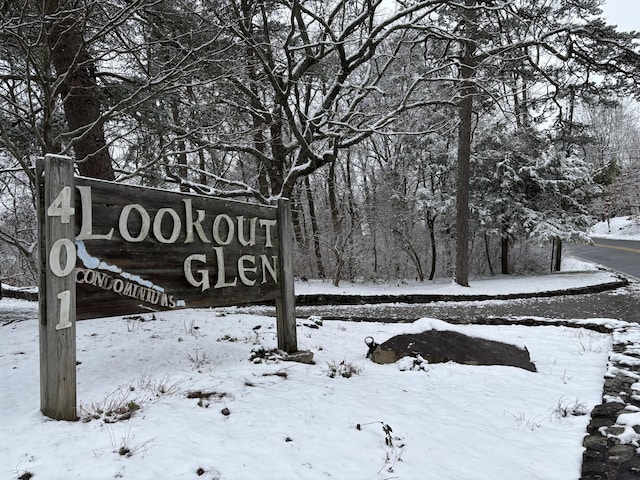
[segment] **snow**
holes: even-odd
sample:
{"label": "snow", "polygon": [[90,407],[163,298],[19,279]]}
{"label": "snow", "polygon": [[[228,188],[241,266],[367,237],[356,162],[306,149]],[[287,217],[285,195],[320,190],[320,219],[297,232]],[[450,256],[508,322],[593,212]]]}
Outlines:
{"label": "snow", "polygon": [[592,270],[579,271],[583,264],[576,260],[571,262],[572,270],[553,275],[525,276],[497,276],[489,278],[471,279],[469,287],[462,287],[450,281],[420,282],[408,281],[395,284],[354,283],[345,281],[340,283],[339,287],[334,287],[330,281],[312,280],[295,283],[296,295],[326,294],[371,296],[384,295],[438,295],[463,296],[476,295],[480,296],[497,294],[506,295],[552,291],[574,288],[613,282],[620,279],[612,272]]}
{"label": "snow", "polygon": [[[4,434],[0,438],[0,478],[17,478],[27,472],[41,478],[144,479],[171,478],[242,479],[390,478],[477,479],[499,478],[578,479],[588,415],[565,415],[574,405],[588,411],[599,402],[612,336],[557,326],[453,326],[436,319],[423,319],[411,324],[352,323],[314,319],[320,328],[308,328],[309,320],[299,319],[298,347],[315,352],[315,366],[282,361],[250,362],[253,349],[276,347],[274,318],[235,313],[233,308],[173,311],[138,317],[114,317],[77,323],[78,401],[85,422],[56,422],[39,413],[38,326],[36,321],[23,321],[2,326],[0,377],[4,386],[0,401]],[[404,360],[393,365],[377,365],[366,359],[365,337],[372,336],[380,342],[396,334],[423,331],[431,328],[452,330],[527,347],[538,370],[537,374],[511,367],[421,363],[415,369]],[[119,407],[134,413],[128,421],[98,412]],[[505,288],[502,280],[477,282],[483,293]],[[594,272],[561,274],[580,283],[594,281]],[[0,301],[0,310],[30,303],[7,298]],[[353,373],[349,378],[328,375],[342,364]],[[530,289],[550,287],[549,277],[544,283],[528,280]],[[187,398],[196,392],[212,394],[207,398]]]}
{"label": "snow", "polygon": [[602,238],[626,240],[640,240],[640,219],[629,217],[614,217],[608,221],[600,222],[593,226],[591,230],[591,236],[597,238]]}
{"label": "snow", "polygon": [[[77,323],[77,378],[79,412],[84,422],[51,421],[40,413],[38,324],[35,319],[3,324],[0,348],[0,425],[0,479],[34,478],[39,479],[232,479],[400,479],[475,480],[520,478],[547,480],[579,479],[583,449],[582,444],[592,407],[600,403],[604,376],[615,374],[616,367],[607,366],[613,340],[640,343],[639,330],[615,319],[588,320],[619,328],[612,335],[554,325],[538,326],[450,325],[438,319],[422,319],[408,325],[298,318],[298,348],[314,352],[315,365],[250,357],[276,346],[275,319],[228,308],[171,311],[140,316],[93,319]],[[379,343],[395,335],[432,329],[450,330],[527,347],[538,372],[503,366],[477,366],[400,361],[396,364],[378,365],[366,358],[365,338],[370,335]],[[334,286],[327,282],[298,282],[297,293],[324,292],[367,295],[401,293],[500,294],[582,286],[615,279],[611,273],[592,270],[591,265],[567,258],[561,274],[536,277],[477,279],[465,290],[450,283]],[[626,427],[619,439],[637,445],[640,439],[632,427],[640,423],[639,413],[629,413],[618,418]],[[5,298],[0,301],[0,314],[16,309],[37,311],[37,303]]]}
{"label": "snow", "polygon": [[[315,366],[281,361],[258,363],[249,360],[253,348],[277,346],[273,318],[229,313],[222,309],[165,312],[142,317],[97,319],[77,323],[78,401],[85,415],[113,406],[139,405],[130,419],[109,423],[106,414],[85,423],[48,420],[39,413],[38,328],[36,321],[24,321],[3,326],[0,373],[4,389],[0,397],[3,431],[0,441],[0,478],[15,478],[29,471],[35,478],[150,479],[164,478],[251,479],[387,478],[480,479],[498,478],[563,479],[579,478],[583,438],[590,416],[561,416],[562,406],[580,404],[590,409],[599,402],[612,336],[558,326],[449,326],[465,333],[526,346],[539,372],[534,373],[511,367],[432,364],[421,370],[403,369],[401,364],[377,365],[365,358],[364,338],[369,335],[380,341],[396,334],[431,328],[448,328],[444,322],[427,318],[414,325],[325,321],[317,330],[300,324],[297,335],[300,348],[315,352]],[[355,371],[351,377],[329,376],[330,366],[343,363]],[[195,391],[211,393],[209,399],[186,398]],[[590,349],[581,348],[583,335],[589,338]]]}

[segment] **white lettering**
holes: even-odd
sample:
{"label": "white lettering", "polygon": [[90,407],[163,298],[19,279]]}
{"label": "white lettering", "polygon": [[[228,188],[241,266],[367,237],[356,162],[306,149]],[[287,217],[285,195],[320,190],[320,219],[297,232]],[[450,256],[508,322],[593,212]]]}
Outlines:
{"label": "white lettering", "polygon": [[252,246],[256,244],[256,223],[258,218],[254,217],[250,219],[250,227],[249,240],[244,239],[244,216],[237,216],[238,226],[238,240],[241,245],[246,246]]}
{"label": "white lettering", "polygon": [[[213,228],[212,226],[214,240],[220,245],[229,245],[233,239],[235,232],[235,228],[231,217],[225,214],[217,215],[213,223]],[[224,240],[220,235],[220,224],[223,219],[227,225],[227,235]]]}
{"label": "white lettering", "polygon": [[[255,265],[255,256],[247,255],[242,255],[238,260],[238,274],[242,283],[247,286],[252,286],[256,283],[256,279],[250,279],[246,276],[246,272],[250,272],[255,274],[257,272],[257,268]],[[251,263],[252,267],[245,266],[245,262]]]}
{"label": "white lettering", "polygon": [[75,210],[71,205],[71,186],[64,186],[48,208],[46,213],[50,217],[59,216],[62,224],[68,224],[70,221],[70,217],[75,214]]}
{"label": "white lettering", "polygon": [[[155,216],[153,224],[153,230],[155,238],[161,243],[174,243],[177,239],[179,235],[181,227],[181,222],[177,213],[172,208],[160,208]],[[173,223],[173,229],[171,235],[168,239],[163,237],[161,229],[163,218],[167,212],[172,217]]]}
{"label": "white lettering", "polygon": [[85,186],[77,186],[77,188],[80,193],[81,201],[82,219],[81,228],[76,240],[111,240],[114,231],[113,227],[107,234],[93,234],[92,230],[93,226],[92,207],[92,202],[91,187]]}
{"label": "white lettering", "polygon": [[[121,210],[119,221],[119,228],[120,234],[125,241],[135,243],[142,242],[147,237],[150,227],[150,217],[146,210],[140,204],[128,204]],[[128,228],[128,221],[131,210],[136,210],[139,214],[141,218],[141,226],[140,231],[136,237],[132,236]]]}
{"label": "white lettering", "polygon": [[210,240],[206,236],[203,228],[201,224],[205,217],[205,210],[196,210],[197,214],[197,220],[193,222],[192,199],[184,199],[185,207],[185,220],[186,236],[185,243],[192,243],[194,240],[194,227],[198,235],[198,236],[203,243],[210,243]]}
{"label": "white lettering", "polygon": [[261,227],[265,227],[265,247],[273,247],[271,233],[271,228],[276,226],[277,220],[260,219],[259,223]]}
{"label": "white lettering", "polygon": [[185,277],[189,284],[196,287],[201,287],[201,291],[204,291],[210,288],[210,283],[208,270],[197,270],[197,272],[200,276],[199,280],[193,276],[192,267],[192,261],[198,261],[204,263],[206,262],[206,255],[202,254],[192,254],[185,259],[183,268]]}
{"label": "white lettering", "polygon": [[120,279],[114,279],[113,282],[112,286],[112,290],[117,293],[120,294],[122,293],[125,285],[124,286],[124,281]]}
{"label": "white lettering", "polygon": [[70,290],[64,290],[56,296],[60,300],[59,321],[54,328],[57,330],[65,329],[73,326],[70,320],[70,312],[71,294]]}
{"label": "white lettering", "polygon": [[231,282],[227,282],[225,273],[224,256],[223,247],[214,247],[213,250],[215,251],[217,259],[217,280],[214,288],[232,287],[237,285],[237,277]]}
{"label": "white lettering", "polygon": [[271,256],[273,263],[270,263],[268,258],[265,254],[260,255],[262,271],[262,284],[267,283],[267,272],[269,273],[273,281],[277,283],[277,277],[276,268],[278,256]]}
{"label": "white lettering", "polygon": [[[67,238],[61,238],[54,243],[51,249],[49,257],[49,267],[53,274],[60,278],[68,275],[74,270],[76,259],[76,251],[74,242]],[[64,248],[64,259],[62,254]]]}

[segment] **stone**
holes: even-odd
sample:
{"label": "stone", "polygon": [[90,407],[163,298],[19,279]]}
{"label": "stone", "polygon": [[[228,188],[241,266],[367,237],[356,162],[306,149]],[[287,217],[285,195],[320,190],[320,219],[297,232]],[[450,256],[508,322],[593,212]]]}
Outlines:
{"label": "stone", "polygon": [[609,418],[616,418],[619,414],[624,412],[625,405],[617,402],[611,402],[598,405],[594,407],[591,413],[591,417],[594,418],[604,417]]}
{"label": "stone", "polygon": [[602,434],[600,430],[603,427],[609,427],[615,423],[615,418],[601,416],[599,417],[592,417],[591,421],[587,428],[587,433],[593,435],[598,434]]}
{"label": "stone", "polygon": [[381,364],[393,363],[406,356],[420,356],[430,363],[439,363],[452,362],[471,365],[503,365],[521,368],[536,373],[536,367],[531,361],[528,351],[511,344],[469,336],[455,331],[447,331],[429,330],[421,333],[398,335],[377,346],[371,353],[371,359],[375,362]]}
{"label": "stone", "polygon": [[286,354],[283,358],[284,361],[289,361],[301,363],[306,364],[315,364],[313,359],[314,355],[312,351],[298,351],[292,353]]}
{"label": "stone", "polygon": [[584,438],[583,442],[583,446],[588,450],[593,450],[597,452],[604,452],[608,447],[608,441],[606,437],[589,435]]}
{"label": "stone", "polygon": [[615,464],[621,464],[628,461],[633,459],[635,452],[635,448],[630,445],[614,445],[607,453],[607,461],[611,462]]}
{"label": "stone", "polygon": [[608,427],[606,431],[607,435],[615,436],[619,436],[625,432],[625,426],[613,425],[609,427]]}

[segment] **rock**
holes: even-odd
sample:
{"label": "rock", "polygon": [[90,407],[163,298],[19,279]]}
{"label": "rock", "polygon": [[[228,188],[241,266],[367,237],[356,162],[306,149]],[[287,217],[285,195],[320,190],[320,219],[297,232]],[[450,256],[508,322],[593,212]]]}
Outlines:
{"label": "rock", "polygon": [[625,405],[617,402],[610,402],[601,404],[594,407],[591,413],[591,418],[598,418],[602,417],[609,418],[615,418],[624,412]]}
{"label": "rock", "polygon": [[504,365],[518,367],[535,373],[536,367],[531,361],[527,350],[510,344],[468,336],[454,331],[444,331],[430,330],[421,333],[398,335],[377,346],[370,356],[373,361],[380,364],[394,363],[405,356],[420,356],[430,363],[442,363],[450,361],[463,364],[476,365]]}
{"label": "rock", "polygon": [[615,445],[608,451],[607,456],[607,461],[611,462],[615,464],[621,464],[630,460],[634,459],[635,448],[630,445]]}
{"label": "rock", "polygon": [[587,451],[594,451],[598,453],[603,455],[608,448],[608,442],[607,438],[601,436],[587,435],[583,441],[583,445]]}
{"label": "rock", "polygon": [[298,351],[292,353],[286,354],[283,359],[285,361],[289,361],[301,363],[306,364],[315,364],[313,359],[314,355],[312,351]]}

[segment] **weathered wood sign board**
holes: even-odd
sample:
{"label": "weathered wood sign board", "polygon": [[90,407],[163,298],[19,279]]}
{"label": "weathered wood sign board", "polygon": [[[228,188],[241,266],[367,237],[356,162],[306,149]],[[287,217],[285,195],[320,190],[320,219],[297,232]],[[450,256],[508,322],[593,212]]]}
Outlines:
{"label": "weathered wood sign board", "polygon": [[255,301],[275,300],[278,295],[277,273],[279,257],[279,244],[276,208],[222,200],[80,178],[76,178],[76,213],[76,243],[78,259],[76,273],[78,319],[178,308],[230,305]]}
{"label": "weathered wood sign board", "polygon": [[278,208],[76,177],[73,173],[73,162],[67,157],[49,155],[37,165],[41,259],[40,296],[41,408],[46,415],[59,419],[75,419],[75,320],[184,308],[206,307],[275,301],[278,319],[278,347],[288,352],[297,351],[295,326],[292,260],[292,231],[289,202],[281,199]]}

